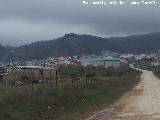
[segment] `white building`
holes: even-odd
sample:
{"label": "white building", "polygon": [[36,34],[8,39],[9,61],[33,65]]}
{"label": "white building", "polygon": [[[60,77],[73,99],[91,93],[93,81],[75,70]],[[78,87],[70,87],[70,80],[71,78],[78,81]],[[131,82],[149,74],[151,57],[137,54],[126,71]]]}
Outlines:
{"label": "white building", "polygon": [[97,56],[99,57],[93,56],[91,57],[82,57],[80,58],[81,64],[82,65],[84,66],[91,65],[97,66],[102,65],[106,67],[104,68],[108,68],[109,66],[118,67],[120,66],[120,59],[111,57],[110,56],[106,57],[99,56],[101,57]]}
{"label": "white building", "polygon": [[121,56],[120,54],[120,58],[125,58],[123,59],[129,58],[133,58],[135,56],[132,54],[122,54]]}
{"label": "white building", "polygon": [[48,81],[55,80],[56,73],[57,69],[55,68],[48,67],[38,66],[18,66],[10,65],[8,69],[8,72],[5,76],[4,74],[3,81],[5,82],[9,82],[22,81],[20,82],[29,81],[34,81],[38,82],[43,80],[41,79],[44,79],[44,81]]}

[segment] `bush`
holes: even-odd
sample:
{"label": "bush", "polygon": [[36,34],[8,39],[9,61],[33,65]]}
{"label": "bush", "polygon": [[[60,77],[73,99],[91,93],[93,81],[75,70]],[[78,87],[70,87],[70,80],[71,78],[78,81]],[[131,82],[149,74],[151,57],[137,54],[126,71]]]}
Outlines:
{"label": "bush", "polygon": [[121,64],[120,66],[116,68],[112,67],[106,68],[104,66],[100,66],[94,67],[93,65],[89,65],[85,67],[80,65],[71,65],[61,66],[59,69],[59,74],[63,74],[62,73],[66,75],[74,76],[78,75],[79,76],[94,77],[119,77],[130,73],[131,72],[135,71],[133,70],[126,64]]}

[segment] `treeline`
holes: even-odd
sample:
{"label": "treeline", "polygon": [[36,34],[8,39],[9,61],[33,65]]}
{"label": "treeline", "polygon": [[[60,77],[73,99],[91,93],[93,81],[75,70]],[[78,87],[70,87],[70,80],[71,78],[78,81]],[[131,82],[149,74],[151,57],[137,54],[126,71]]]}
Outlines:
{"label": "treeline", "polygon": [[1,67],[0,68],[0,74],[4,73],[5,71],[5,69]]}
{"label": "treeline", "polygon": [[88,77],[119,77],[124,76],[131,73],[134,74],[135,72],[135,74],[138,72],[132,69],[126,64],[121,64],[118,68],[112,67],[105,68],[104,66],[100,66],[96,67],[92,65],[85,66],[79,65],[68,65],[59,67],[58,72],[59,70],[59,74],[74,76],[79,76],[79,77],[83,76]]}

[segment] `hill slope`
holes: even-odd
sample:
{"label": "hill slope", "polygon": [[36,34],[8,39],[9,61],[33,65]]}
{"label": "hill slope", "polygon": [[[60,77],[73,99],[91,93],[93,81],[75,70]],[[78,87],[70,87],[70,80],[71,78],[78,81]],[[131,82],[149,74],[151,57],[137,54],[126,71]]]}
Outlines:
{"label": "hill slope", "polygon": [[21,46],[16,48],[6,47],[0,45],[0,59],[3,60],[24,60],[37,59],[41,59],[45,58],[49,56],[68,56],[72,55],[93,54],[100,54],[101,49],[102,50],[108,50],[121,53],[140,53],[156,51],[158,49],[160,49],[160,33],[155,33],[143,35],[139,35],[126,37],[122,37],[104,38],[88,35],[79,35],[71,33],[72,34],[67,34],[63,37],[53,40],[36,42],[31,44]]}

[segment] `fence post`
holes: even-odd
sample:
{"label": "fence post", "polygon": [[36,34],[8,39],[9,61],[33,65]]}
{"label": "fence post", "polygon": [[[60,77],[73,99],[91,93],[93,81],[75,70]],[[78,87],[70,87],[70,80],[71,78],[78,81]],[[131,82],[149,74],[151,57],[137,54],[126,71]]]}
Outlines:
{"label": "fence post", "polygon": [[73,86],[73,74],[72,76],[72,82],[71,80]]}
{"label": "fence post", "polygon": [[93,78],[91,76],[91,85],[93,82]]}
{"label": "fence post", "polygon": [[87,83],[87,75],[86,77],[86,85]]}
{"label": "fence post", "polygon": [[33,80],[32,83],[32,97],[33,95],[33,91],[34,87],[33,84]]}
{"label": "fence post", "polygon": [[58,83],[57,76],[57,69],[56,71],[56,89],[58,87]]}
{"label": "fence post", "polygon": [[44,78],[43,73],[42,71],[42,90],[43,88]]}

